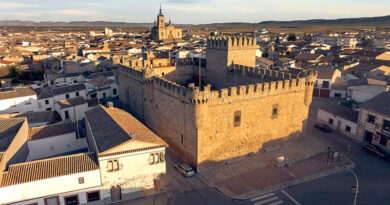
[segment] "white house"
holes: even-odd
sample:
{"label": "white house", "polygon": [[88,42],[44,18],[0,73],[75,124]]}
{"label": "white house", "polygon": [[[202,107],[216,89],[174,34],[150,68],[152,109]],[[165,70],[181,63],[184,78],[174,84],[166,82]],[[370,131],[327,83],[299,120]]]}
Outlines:
{"label": "white house", "polygon": [[165,157],[165,149],[168,145],[141,123],[128,113],[116,108],[99,106],[85,113],[86,123],[86,138],[81,138],[76,135],[72,123],[56,124],[29,129],[26,117],[4,119],[0,117],[0,136],[4,141],[0,146],[0,204],[12,204],[23,205],[28,204],[45,205],[96,204],[105,204],[120,201],[135,192],[151,190],[159,186],[160,176],[166,172]]}
{"label": "white house", "polygon": [[347,99],[349,100],[353,100],[357,102],[364,102],[387,90],[388,88],[385,86],[368,84],[367,85],[353,86],[348,87],[348,92]]}
{"label": "white house", "polygon": [[354,137],[356,133],[359,114],[359,112],[344,106],[340,105],[336,105],[334,106],[330,106],[322,107],[318,109],[317,118],[317,122],[326,124],[328,125],[335,130],[339,131],[343,134],[352,137]]}
{"label": "white house", "polygon": [[328,98],[330,97],[330,93],[332,89],[334,82],[335,84],[336,79],[341,77],[341,73],[339,70],[321,69],[316,69],[314,70],[318,72],[317,80],[314,88],[313,95],[315,97],[319,97]]}
{"label": "white house", "polygon": [[83,84],[74,84],[70,85],[61,85],[63,86],[54,85],[51,87],[49,87],[38,89],[36,91],[38,95],[38,106],[39,110],[44,111],[50,111],[55,109],[55,106],[56,102],[61,100],[73,98],[81,96],[85,99],[87,99],[87,90],[85,85]]}
{"label": "white house", "polygon": [[27,141],[29,152],[25,161],[27,162],[62,155],[65,153],[76,152],[88,152],[88,146],[86,138],[79,138],[76,133],[74,125],[68,122],[66,123],[59,123],[51,125],[46,125],[38,127],[31,128],[29,132],[29,136]]}
{"label": "white house", "polygon": [[86,100],[82,97],[81,96],[73,98],[67,99],[57,101],[54,107],[55,107],[55,111],[61,116],[62,120],[66,120],[69,119],[73,122],[77,122],[83,119],[84,119],[84,115],[87,110],[88,112],[88,104]]}
{"label": "white house", "polygon": [[87,112],[85,117],[88,142],[91,150],[97,153],[98,159],[100,166],[102,182],[102,198],[109,198],[112,202],[121,200],[123,195],[134,192],[152,189],[158,185],[159,176],[166,172],[165,159],[165,150],[167,144],[130,114],[122,110],[109,106],[109,109],[101,105]]}
{"label": "white house", "polygon": [[21,113],[37,111],[38,109],[37,97],[37,93],[29,86],[24,87],[4,88],[0,88],[0,114],[17,113]]}
{"label": "white house", "polygon": [[115,80],[107,78],[103,76],[99,76],[91,79],[86,83],[88,91],[88,95],[87,99],[93,99],[97,97],[98,97],[99,100],[110,98],[114,98],[118,96],[119,94],[118,90],[118,86]]}

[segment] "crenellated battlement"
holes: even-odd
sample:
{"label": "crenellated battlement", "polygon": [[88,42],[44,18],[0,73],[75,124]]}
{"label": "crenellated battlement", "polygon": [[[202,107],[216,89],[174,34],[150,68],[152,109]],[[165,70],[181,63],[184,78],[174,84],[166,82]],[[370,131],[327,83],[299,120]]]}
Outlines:
{"label": "crenellated battlement", "polygon": [[297,75],[278,71],[253,67],[244,66],[242,65],[232,64],[228,69],[228,74],[231,75],[239,75],[252,77],[267,81],[272,80],[287,80],[298,77]]}
{"label": "crenellated battlement", "polygon": [[233,49],[258,48],[257,47],[257,42],[255,37],[247,36],[209,36],[207,39],[207,48],[226,49],[226,50]]}
{"label": "crenellated battlement", "polygon": [[174,60],[174,63],[177,65],[194,65],[194,63],[195,63],[193,58],[180,58],[182,59],[178,59]]}
{"label": "crenellated battlement", "polygon": [[193,104],[204,104],[206,103],[221,104],[238,100],[244,100],[254,98],[265,97],[274,95],[278,95],[286,93],[312,90],[318,74],[314,71],[308,71],[301,77],[287,73],[237,65],[232,65],[229,73],[251,76],[266,79],[260,83],[228,87],[217,90],[212,90],[212,85],[208,84],[201,89],[196,87],[194,83],[190,83],[187,87],[180,85],[166,79],[155,76],[149,76],[145,75],[146,70],[140,71],[123,66],[120,68],[122,72],[148,84],[153,85],[153,89],[156,89],[175,98],[180,99],[181,101]]}

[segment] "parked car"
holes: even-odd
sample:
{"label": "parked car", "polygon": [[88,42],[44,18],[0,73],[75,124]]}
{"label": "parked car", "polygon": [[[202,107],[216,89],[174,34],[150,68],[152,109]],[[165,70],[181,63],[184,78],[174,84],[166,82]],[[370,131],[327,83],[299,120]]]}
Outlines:
{"label": "parked car", "polygon": [[194,175],[195,175],[195,170],[190,166],[187,164],[184,163],[180,164],[175,164],[174,166],[177,171],[181,174],[186,177],[190,177]]}
{"label": "parked car", "polygon": [[325,124],[318,123],[313,126],[318,129],[319,129],[324,132],[331,132],[332,130],[329,126]]}
{"label": "parked car", "polygon": [[375,145],[371,144],[367,144],[363,146],[363,151],[372,153],[373,154],[377,156],[377,157],[388,158],[388,154],[384,152],[381,148]]}

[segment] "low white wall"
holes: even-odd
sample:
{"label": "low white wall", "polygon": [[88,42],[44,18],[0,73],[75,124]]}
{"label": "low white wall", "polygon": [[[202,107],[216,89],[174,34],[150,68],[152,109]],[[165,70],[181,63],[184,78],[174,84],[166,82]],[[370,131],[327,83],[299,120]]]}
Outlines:
{"label": "low white wall", "polygon": [[39,140],[28,141],[29,153],[25,161],[30,161],[44,158],[61,154],[78,150],[85,148],[89,148],[87,143],[86,138],[76,139],[76,135],[74,132],[68,134],[51,137]]}
{"label": "low white wall", "polygon": [[[20,113],[30,112],[39,111],[38,106],[37,97],[38,96],[34,95],[32,96],[28,96],[16,98],[1,100],[0,101],[0,114],[4,114],[15,113],[19,112]],[[31,102],[28,104],[26,104],[26,100],[27,101]]]}

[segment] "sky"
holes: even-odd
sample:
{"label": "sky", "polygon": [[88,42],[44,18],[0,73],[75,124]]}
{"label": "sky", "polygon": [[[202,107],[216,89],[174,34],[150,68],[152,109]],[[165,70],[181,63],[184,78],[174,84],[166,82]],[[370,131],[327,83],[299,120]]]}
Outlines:
{"label": "sky", "polygon": [[106,21],[148,23],[152,23],[155,19],[161,2],[163,11],[167,21],[171,18],[173,23],[184,24],[195,24],[229,22],[245,22],[252,23],[270,20],[295,20],[318,19],[330,19],[356,17],[366,17],[390,15],[390,0],[160,0],[60,0],[0,0],[0,20],[21,20],[44,21]]}

